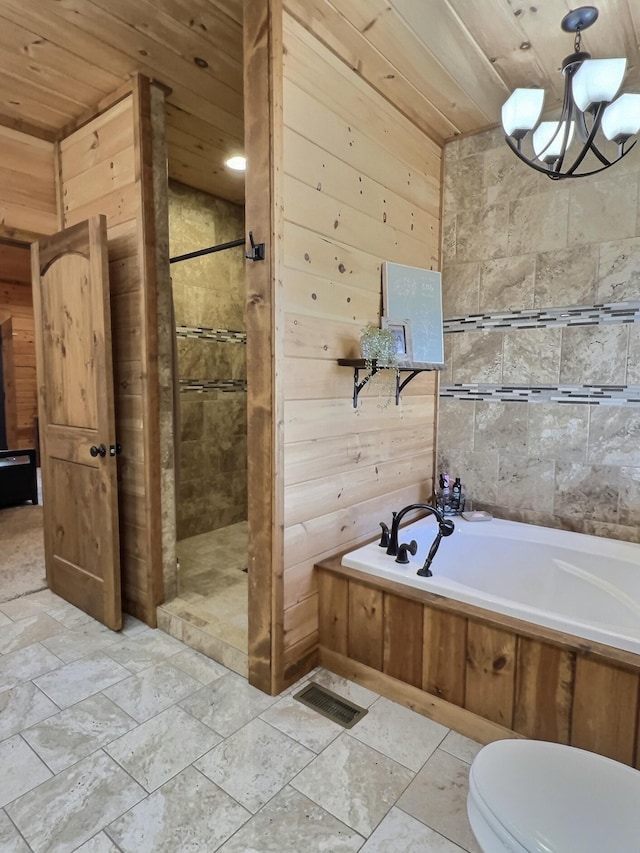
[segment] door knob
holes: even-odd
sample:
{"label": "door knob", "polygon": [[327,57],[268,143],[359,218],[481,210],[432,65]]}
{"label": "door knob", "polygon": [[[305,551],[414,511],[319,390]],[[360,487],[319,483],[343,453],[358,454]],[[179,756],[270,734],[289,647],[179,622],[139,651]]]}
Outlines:
{"label": "door knob", "polygon": [[96,445],[91,446],[90,450],[90,454],[94,459],[98,456],[105,458],[107,451],[106,447],[103,443],[98,446],[94,446]]}

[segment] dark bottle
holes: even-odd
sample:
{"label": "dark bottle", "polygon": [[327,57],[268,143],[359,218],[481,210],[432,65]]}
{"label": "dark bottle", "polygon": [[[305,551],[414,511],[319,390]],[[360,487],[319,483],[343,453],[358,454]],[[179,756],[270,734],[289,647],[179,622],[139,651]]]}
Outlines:
{"label": "dark bottle", "polygon": [[460,509],[462,493],[462,488],[460,478],[456,476],[454,484],[451,491],[451,504],[454,511]]}

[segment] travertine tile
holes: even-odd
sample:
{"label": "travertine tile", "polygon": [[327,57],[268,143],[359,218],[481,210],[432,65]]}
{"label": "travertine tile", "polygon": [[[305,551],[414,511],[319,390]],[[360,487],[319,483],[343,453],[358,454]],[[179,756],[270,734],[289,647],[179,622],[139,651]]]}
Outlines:
{"label": "travertine tile", "polygon": [[628,325],[600,325],[598,326],[568,327],[562,328],[562,354],[560,366],[560,382],[571,384],[623,384],[626,375],[628,332]]}
{"label": "travertine tile", "polygon": [[581,245],[577,247],[564,248],[549,252],[542,252],[536,255],[535,293],[534,303],[536,308],[566,307],[576,305],[592,305],[596,301],[596,293],[598,270],[598,245],[588,246]]}
{"label": "travertine tile", "polygon": [[109,699],[100,694],[92,696],[28,729],[22,733],[24,738],[53,772],[58,773],[135,727],[136,722]]}
{"label": "travertine tile", "polygon": [[11,624],[13,620],[10,619],[10,618],[0,611],[0,627]]}
{"label": "travertine tile", "polygon": [[347,734],[413,771],[418,771],[448,733],[449,729],[400,705],[381,696],[370,708],[367,714]]}
{"label": "travertine tile", "polygon": [[553,497],[555,465],[554,461],[532,457],[524,459],[516,455],[504,455],[500,456],[497,486],[498,490],[496,497],[497,503],[503,506],[522,509],[549,510],[553,504]]}
{"label": "travertine tile", "polygon": [[130,672],[102,652],[98,652],[65,665],[59,669],[37,678],[34,683],[61,708],[66,708],[130,676]]}
{"label": "travertine tile", "polygon": [[444,179],[444,209],[449,213],[459,214],[461,211],[481,207],[485,202],[485,191],[483,185],[483,176],[484,154],[478,153],[457,160],[454,167],[445,170]]}
{"label": "travertine tile", "polygon": [[191,853],[215,850],[251,817],[248,812],[193,767],[188,767],[108,827],[107,831],[124,853]]}
{"label": "travertine tile", "polygon": [[178,707],[171,707],[111,743],[106,750],[123,768],[150,792],[156,789],[197,759],[222,740],[215,732]]}
{"label": "travertine tile", "polygon": [[343,823],[298,792],[287,787],[271,800],[228,841],[219,848],[219,853],[299,853],[304,850],[320,853],[351,853],[361,848],[363,838]]}
{"label": "travertine tile", "polygon": [[255,719],[229,737],[197,761],[194,766],[202,772],[248,810],[255,813],[279,791],[304,767],[314,758],[314,753],[259,719]]}
{"label": "travertine tile", "polygon": [[553,403],[537,403],[527,406],[528,424],[528,450],[531,455],[545,458],[576,462],[585,462],[588,438],[589,406],[567,403],[560,405]]}
{"label": "travertine tile", "polygon": [[8,817],[4,810],[0,809],[0,849],[5,853],[31,853],[26,843]]}
{"label": "travertine tile", "polygon": [[120,638],[118,633],[95,621],[91,621],[43,641],[43,645],[67,663],[70,663],[119,642]]}
{"label": "travertine tile", "polygon": [[640,386],[640,324],[635,323],[627,328],[629,337],[626,367],[626,375],[624,381],[629,385]]}
{"label": "travertine tile", "polygon": [[171,657],[171,665],[182,670],[202,684],[204,685],[209,684],[227,674],[228,670],[222,665],[193,649],[186,648],[179,653]]}
{"label": "travertine tile", "polygon": [[0,627],[0,654],[4,655],[46,639],[62,632],[64,628],[61,624],[46,613],[40,613]]}
{"label": "travertine tile", "polygon": [[398,801],[399,808],[426,824],[446,838],[473,853],[481,853],[471,830],[466,813],[469,765],[457,758],[441,750],[437,750],[427,762]]}
{"label": "travertine tile", "polygon": [[628,175],[611,175],[607,173],[601,177],[583,181],[570,181],[570,198],[568,240],[569,245],[619,240],[636,236],[636,227],[638,196],[638,178],[630,180]]}
{"label": "travertine tile", "polygon": [[355,682],[351,681],[324,668],[320,668],[315,672],[310,673],[308,679],[331,690],[341,697],[362,707],[368,708],[379,698],[379,694]]}
{"label": "travertine tile", "polygon": [[139,674],[125,679],[105,690],[105,694],[138,722],[143,722],[156,714],[181,700],[201,687],[200,683],[183,671],[173,667],[168,661],[143,670]]}
{"label": "travertine tile", "polygon": [[107,836],[104,832],[100,832],[77,849],[76,853],[122,853]]}
{"label": "travertine tile", "polygon": [[481,383],[496,384],[502,382],[503,346],[503,331],[480,331],[453,335],[452,364],[452,378],[454,383],[469,384]]}
{"label": "travertine tile", "polygon": [[395,807],[393,807],[361,849],[362,853],[460,853],[463,849],[428,827],[418,820]]}
{"label": "travertine tile", "polygon": [[566,518],[597,519],[611,523],[617,523],[618,516],[619,471],[616,467],[601,465],[582,465],[575,463],[556,462],[555,488],[553,507],[556,515]]}
{"label": "travertine tile", "polygon": [[141,632],[134,637],[123,639],[107,647],[105,653],[132,672],[137,673],[163,661],[182,650],[182,644],[171,637],[167,636],[163,631],[148,629]]}
{"label": "travertine tile", "polygon": [[62,666],[62,661],[38,642],[32,645],[26,646],[16,651],[0,657],[0,692]]}
{"label": "travertine tile", "polygon": [[99,750],[62,773],[51,778],[34,790],[22,796],[7,808],[8,814],[35,852],[55,851],[59,853],[70,853],[142,799],[146,793],[114,761]]}
{"label": "travertine tile", "polygon": [[474,438],[476,402],[471,400],[464,400],[442,397],[439,402],[439,419],[441,435],[446,437],[447,448],[451,452],[472,449],[474,445]]}
{"label": "travertine tile", "polygon": [[268,696],[250,685],[243,679],[235,674],[229,673],[181,702],[180,706],[201,721],[225,737],[233,733],[252,719],[258,716],[276,701],[275,697]]}
{"label": "travertine tile", "polygon": [[608,406],[595,406],[590,413],[589,440],[587,461],[594,464],[629,466],[640,467],[640,409]]}
{"label": "travertine tile", "polygon": [[617,239],[612,242],[602,242],[599,247],[599,261],[597,295],[597,302],[622,302],[640,299],[640,237],[635,236],[630,239],[622,240]]}
{"label": "travertine tile", "polygon": [[502,138],[497,146],[487,150],[484,156],[484,166],[483,183],[485,187],[489,203],[507,199],[511,200],[535,194],[539,191],[540,184],[539,176],[535,171],[524,168],[522,163],[505,144]]}
{"label": "travertine tile", "polygon": [[454,756],[467,763],[471,764],[476,755],[483,745],[452,730],[450,730],[440,745],[440,749]]}
{"label": "travertine tile", "polygon": [[[261,718],[282,732],[317,753],[323,750],[327,745],[344,731],[343,727],[294,699],[291,694],[282,698],[261,714]],[[313,681],[318,682],[315,677]]]}
{"label": "travertine tile", "polygon": [[[37,602],[32,600],[32,596],[27,596],[0,603],[0,613],[8,617],[8,621],[18,621],[23,619],[37,616],[45,612],[44,607]],[[7,624],[6,622],[1,624]]]}
{"label": "travertine tile", "polygon": [[0,807],[5,806],[52,776],[50,771],[19,735],[16,735],[0,742],[0,766],[3,770],[0,774]]}
{"label": "travertine tile", "polygon": [[[498,257],[503,257],[507,254],[509,227],[509,203],[506,201],[484,206],[477,210],[464,211],[457,215],[456,261],[480,261]],[[516,254],[525,253],[526,249],[521,252],[516,250]]]}
{"label": "travertine tile", "polygon": [[516,452],[525,452],[527,447],[527,406],[505,402],[488,402],[476,401],[475,408],[475,429],[473,447],[476,451],[500,451],[507,445]]}
{"label": "travertine tile", "polygon": [[481,283],[479,305],[478,310],[482,312],[496,312],[513,311],[533,308],[534,302],[534,287],[536,268],[536,259],[534,255],[526,255],[519,257],[499,258],[484,262],[481,267]]}
{"label": "travertine tile", "polygon": [[58,712],[59,708],[31,682],[25,682],[0,693],[0,741]]}
{"label": "travertine tile", "polygon": [[368,836],[412,779],[414,774],[403,766],[347,735],[343,735],[333,742],[299,774],[291,783],[293,787],[364,836]]}
{"label": "travertine tile", "polygon": [[498,452],[478,451],[456,451],[450,452],[441,446],[439,453],[438,464],[438,471],[448,472],[454,476],[460,476],[466,491],[467,501],[471,501],[474,508],[478,508],[478,503],[498,503],[498,479],[499,457]]}
{"label": "travertine tile", "polygon": [[636,467],[621,466],[619,473],[619,507],[618,520],[620,524],[630,525],[636,528],[640,526],[640,466]]}
{"label": "travertine tile", "polygon": [[515,330],[504,334],[502,381],[506,384],[520,385],[557,384],[560,377],[562,328],[541,328],[539,329]]}
{"label": "travertine tile", "polygon": [[567,235],[569,211],[569,189],[557,189],[553,192],[544,192],[537,195],[526,196],[512,201],[509,207],[508,250],[499,253],[500,256],[545,252],[564,248],[567,244]]}

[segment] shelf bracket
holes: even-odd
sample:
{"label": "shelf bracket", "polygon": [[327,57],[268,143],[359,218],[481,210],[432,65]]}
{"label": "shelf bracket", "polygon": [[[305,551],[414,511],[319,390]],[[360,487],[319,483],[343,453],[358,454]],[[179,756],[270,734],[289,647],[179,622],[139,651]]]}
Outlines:
{"label": "shelf bracket", "polygon": [[[352,367],[354,371],[353,394],[353,407],[357,408],[359,394],[373,376],[384,368],[378,368],[377,364],[375,359],[371,361],[371,368],[368,369],[367,362],[363,359],[338,359],[338,365],[343,366]],[[401,393],[408,383],[419,374],[427,370],[438,369],[438,366],[433,366],[416,368],[408,366],[395,368],[396,378],[395,401],[398,406]],[[360,371],[365,369],[369,370],[364,378],[360,379]],[[408,372],[409,374],[406,378],[401,381],[401,372]]]}

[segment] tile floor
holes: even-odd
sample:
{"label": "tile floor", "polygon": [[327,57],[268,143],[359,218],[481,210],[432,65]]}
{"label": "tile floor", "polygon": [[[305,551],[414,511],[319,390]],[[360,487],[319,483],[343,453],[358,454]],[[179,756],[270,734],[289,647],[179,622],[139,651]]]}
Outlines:
{"label": "tile floor", "polygon": [[465,807],[469,765],[479,745],[360,686],[320,669],[311,678],[369,710],[367,715],[348,731],[291,698],[306,679],[279,697],[268,697],[250,686],[242,677],[162,632],[127,617],[123,631],[115,634],[47,590],[0,605],[0,849],[5,853],[81,851],[87,853],[281,853],[362,851],[366,853],[479,852],[467,822]]}
{"label": "tile floor", "polygon": [[182,540],[176,544],[180,565],[178,579],[178,596],[158,609],[159,626],[175,638],[187,641],[190,645],[246,677],[248,670],[248,624],[247,619],[248,597],[248,575],[241,570],[247,566],[248,552],[248,529],[246,521]]}

